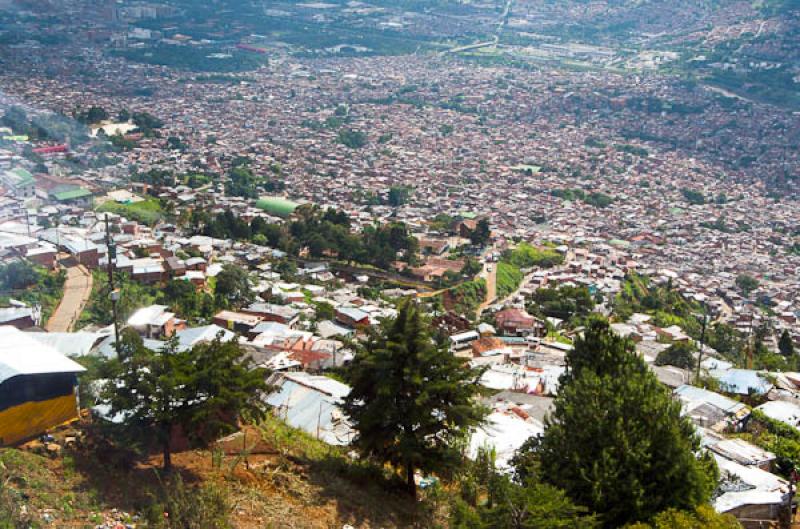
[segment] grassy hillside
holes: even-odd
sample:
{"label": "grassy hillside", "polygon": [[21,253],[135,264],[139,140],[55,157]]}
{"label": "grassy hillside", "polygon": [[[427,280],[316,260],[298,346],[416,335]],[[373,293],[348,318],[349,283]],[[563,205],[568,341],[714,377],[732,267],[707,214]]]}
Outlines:
{"label": "grassy hillside", "polygon": [[123,204],[112,201],[106,202],[97,208],[96,212],[108,212],[117,214],[125,217],[151,226],[155,224],[162,218],[163,212],[159,200],[155,198],[147,198],[145,200],[128,204]]}
{"label": "grassy hillside", "polygon": [[[0,482],[7,485],[0,490],[0,528],[91,527],[105,522],[118,520],[141,527],[254,528],[338,529],[347,524],[360,528],[382,528],[433,527],[437,525],[428,501],[414,503],[401,493],[402,484],[380,467],[352,460],[341,450],[329,446],[273,417],[260,425],[247,428],[245,435],[234,436],[214,449],[183,452],[174,456],[175,471],[172,476],[161,476],[159,456],[125,469],[113,452],[93,444],[84,427],[57,435],[62,441],[67,436],[77,436],[78,442],[56,454],[41,447],[34,451],[15,449],[0,449]],[[214,521],[189,525],[177,522],[202,512]],[[165,525],[162,514],[170,511],[173,525]]]}

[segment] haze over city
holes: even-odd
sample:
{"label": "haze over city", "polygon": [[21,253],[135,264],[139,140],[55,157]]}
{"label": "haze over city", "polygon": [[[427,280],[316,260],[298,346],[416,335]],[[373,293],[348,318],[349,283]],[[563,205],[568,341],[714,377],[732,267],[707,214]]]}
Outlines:
{"label": "haze over city", "polygon": [[261,0],[4,0],[0,2],[0,492],[0,527],[183,528],[731,528],[794,527],[800,440],[800,9],[798,0],[331,0],[300,2]]}

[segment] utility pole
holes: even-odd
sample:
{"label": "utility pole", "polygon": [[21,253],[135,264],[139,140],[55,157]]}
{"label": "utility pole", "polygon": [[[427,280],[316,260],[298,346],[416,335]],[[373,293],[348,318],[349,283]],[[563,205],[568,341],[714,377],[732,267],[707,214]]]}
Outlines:
{"label": "utility pole", "polygon": [[700,347],[697,360],[696,372],[696,376],[695,383],[700,380],[701,364],[704,346],[705,346],[705,337],[707,322],[707,306],[704,300],[702,303],[703,309],[703,316],[701,333],[700,340]]}
{"label": "utility pole", "polygon": [[105,235],[107,250],[107,269],[108,279],[109,297],[112,307],[114,330],[114,337],[115,349],[119,355],[119,330],[118,323],[117,302],[119,298],[119,292],[115,289],[113,273],[116,260],[116,247],[109,230],[109,213],[105,214]]}
{"label": "utility pole", "polygon": [[751,306],[749,327],[748,336],[747,359],[747,369],[753,369],[753,360],[755,344],[755,338],[753,334],[753,324],[754,314]]}

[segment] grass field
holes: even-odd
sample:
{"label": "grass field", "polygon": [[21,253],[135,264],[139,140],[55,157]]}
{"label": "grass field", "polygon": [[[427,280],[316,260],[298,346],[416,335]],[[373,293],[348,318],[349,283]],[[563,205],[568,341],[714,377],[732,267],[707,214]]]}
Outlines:
{"label": "grass field", "polygon": [[105,202],[96,209],[97,212],[105,212],[114,213],[151,226],[158,222],[163,216],[163,212],[159,200],[155,198],[147,198],[143,201],[124,204],[112,201]]}

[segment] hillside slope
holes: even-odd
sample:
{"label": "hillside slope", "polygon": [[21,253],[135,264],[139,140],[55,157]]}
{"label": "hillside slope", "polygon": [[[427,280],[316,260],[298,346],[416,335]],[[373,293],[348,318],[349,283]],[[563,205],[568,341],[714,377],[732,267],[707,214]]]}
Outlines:
{"label": "hillside slope", "polygon": [[[285,425],[280,420],[271,418],[257,429],[250,427],[220,443],[213,451],[185,451],[174,456],[175,474],[167,478],[159,472],[160,458],[156,457],[125,470],[114,453],[92,444],[86,425],[58,433],[56,443],[46,446],[36,442],[20,449],[0,449],[0,479],[7,485],[0,493],[0,528],[114,527],[118,522],[136,527],[159,526],[145,521],[163,516],[165,498],[173,494],[179,499],[172,509],[175,516],[179,510],[212,511],[219,505],[223,506],[232,527],[239,529],[260,528],[325,529],[350,525],[356,528],[384,528],[429,527],[436,525],[424,502],[415,504],[396,491],[403,486],[379,468],[352,461],[342,452]],[[206,527],[225,527],[220,523]]]}

